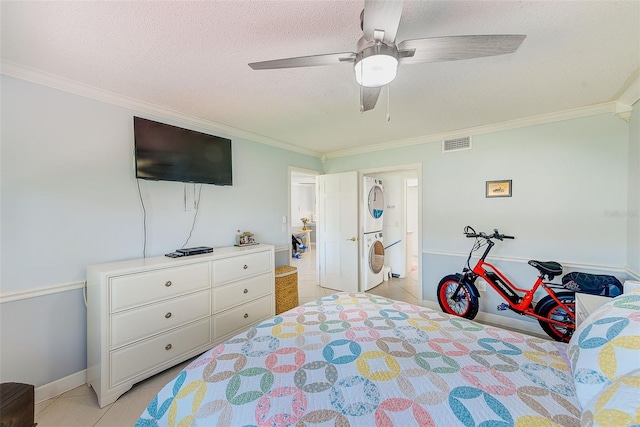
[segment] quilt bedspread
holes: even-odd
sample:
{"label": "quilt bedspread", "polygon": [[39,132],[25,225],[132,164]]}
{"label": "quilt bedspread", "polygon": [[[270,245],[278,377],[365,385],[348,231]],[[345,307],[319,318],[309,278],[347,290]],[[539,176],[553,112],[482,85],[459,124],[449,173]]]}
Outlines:
{"label": "quilt bedspread", "polygon": [[205,353],[191,363],[157,394],[137,422],[136,426],[309,426],[314,425],[351,426],[513,426],[579,425],[580,412],[566,355],[566,345],[483,325],[426,308],[363,293],[338,293],[303,305],[263,322]]}

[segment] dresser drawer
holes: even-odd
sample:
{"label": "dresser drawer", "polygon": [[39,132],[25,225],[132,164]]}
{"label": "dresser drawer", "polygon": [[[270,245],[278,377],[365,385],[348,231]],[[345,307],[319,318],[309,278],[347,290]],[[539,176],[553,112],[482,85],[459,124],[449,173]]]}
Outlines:
{"label": "dresser drawer", "polygon": [[114,312],[134,307],[140,305],[172,297],[210,287],[209,274],[209,263],[203,263],[163,269],[147,272],[115,277],[110,280],[110,311]]}
{"label": "dresser drawer", "polygon": [[230,282],[236,280],[268,272],[273,269],[273,262],[271,258],[271,251],[263,252],[245,255],[237,257],[219,260],[214,263],[213,284],[215,286]]}
{"label": "dresser drawer", "polygon": [[236,308],[230,309],[223,313],[213,316],[214,330],[214,341],[234,332],[241,330],[259,321],[272,315],[274,307],[272,295],[269,295]]}
{"label": "dresser drawer", "polygon": [[143,373],[201,347],[203,352],[206,346],[211,343],[211,322],[208,318],[161,335],[131,345],[111,352],[110,357],[110,386],[113,387],[122,382],[127,381]]}
{"label": "dresser drawer", "polygon": [[124,311],[111,316],[111,350],[136,341],[211,315],[211,291],[207,290],[166,301],[160,302],[135,309]]}
{"label": "dresser drawer", "polygon": [[213,312],[218,312],[237,305],[242,304],[251,300],[268,294],[272,292],[273,283],[273,278],[271,274],[265,274],[254,277],[239,282],[213,288]]}

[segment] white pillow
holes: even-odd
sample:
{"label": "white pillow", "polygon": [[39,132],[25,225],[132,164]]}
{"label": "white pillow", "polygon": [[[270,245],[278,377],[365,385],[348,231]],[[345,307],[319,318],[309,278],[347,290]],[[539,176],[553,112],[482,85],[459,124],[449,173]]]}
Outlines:
{"label": "white pillow", "polygon": [[637,425],[640,424],[640,369],[637,369],[619,378],[604,389],[586,404],[581,419],[581,426],[588,427],[617,427]]}
{"label": "white pillow", "polygon": [[640,368],[640,293],[634,292],[618,296],[597,309],[576,329],[569,343],[569,355],[577,398],[584,409],[589,401],[619,378],[630,372]]}

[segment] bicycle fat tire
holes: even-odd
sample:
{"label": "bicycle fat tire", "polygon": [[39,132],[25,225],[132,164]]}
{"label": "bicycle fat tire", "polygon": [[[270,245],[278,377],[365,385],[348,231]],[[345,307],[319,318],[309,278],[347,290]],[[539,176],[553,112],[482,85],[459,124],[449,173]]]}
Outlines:
{"label": "bicycle fat tire", "polygon": [[442,278],[437,289],[437,296],[439,304],[443,312],[453,315],[470,319],[474,319],[478,312],[479,306],[479,300],[468,283],[463,283],[459,295],[458,301],[453,300],[453,294],[457,288],[459,283],[459,276],[455,275],[449,275]]}
{"label": "bicycle fat tire", "polygon": [[[545,318],[560,321],[565,321],[575,326],[575,322],[557,302],[549,295],[541,299],[536,305],[534,312],[538,315]],[[562,327],[546,322],[543,320],[538,320],[543,330],[552,338],[557,341],[568,342],[572,335],[575,328]],[[559,292],[555,294],[557,298],[575,312],[575,294],[570,292]]]}

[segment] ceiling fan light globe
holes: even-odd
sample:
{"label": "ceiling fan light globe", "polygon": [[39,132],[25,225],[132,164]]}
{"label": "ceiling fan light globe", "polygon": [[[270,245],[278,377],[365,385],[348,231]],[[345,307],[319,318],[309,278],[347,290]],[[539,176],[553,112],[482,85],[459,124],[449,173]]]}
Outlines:
{"label": "ceiling fan light globe", "polygon": [[356,62],[354,67],[357,84],[367,87],[378,87],[386,85],[395,79],[397,72],[398,61],[396,57],[382,53],[365,57]]}

